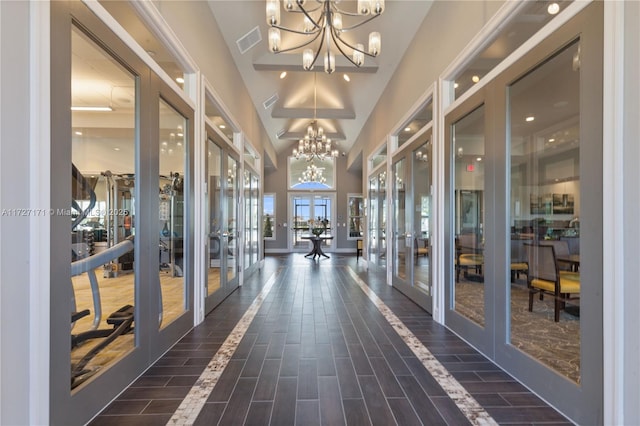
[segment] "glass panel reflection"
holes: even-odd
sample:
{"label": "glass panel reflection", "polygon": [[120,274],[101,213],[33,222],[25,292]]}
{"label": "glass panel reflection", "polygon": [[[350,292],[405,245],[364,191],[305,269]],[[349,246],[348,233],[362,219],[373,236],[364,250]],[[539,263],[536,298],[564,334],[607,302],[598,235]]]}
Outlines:
{"label": "glass panel reflection", "polygon": [[483,234],[484,212],[484,192],[485,182],[484,161],[485,142],[484,129],[485,109],[483,105],[453,124],[452,153],[453,157],[454,201],[455,241],[454,260],[450,263],[454,266],[455,290],[455,310],[480,325],[484,325],[484,278],[483,273],[484,265]]}
{"label": "glass panel reflection", "polygon": [[575,42],[510,86],[508,92],[510,133],[511,187],[510,197],[511,251],[511,286],[510,297],[511,319],[511,343],[572,380],[580,383],[580,272],[579,268],[580,240],[580,177],[579,173],[580,157],[579,108],[580,70],[574,63],[579,54],[579,43]]}
{"label": "glass panel reflection", "polygon": [[393,266],[394,276],[404,280],[406,279],[406,254],[405,233],[406,229],[405,208],[406,185],[405,172],[405,160],[403,159],[394,164],[392,173],[394,177],[392,184],[393,197],[392,210],[392,222],[394,239],[392,248],[393,258]]}
{"label": "glass panel reflection", "polygon": [[220,147],[215,144],[213,140],[208,139],[207,162],[208,186],[206,207],[208,220],[208,256],[207,295],[210,295],[220,288],[221,284],[220,266],[222,247],[221,239],[222,209],[221,201],[223,196],[221,180],[222,160],[222,151]]}
{"label": "glass panel reflection", "polygon": [[414,239],[413,243],[414,271],[414,286],[419,290],[431,296],[432,292],[432,286],[430,278],[430,229],[429,229],[431,206],[431,169],[432,153],[431,151],[432,145],[430,140],[414,151],[412,156],[413,162],[413,177],[412,181],[413,187],[414,212],[413,219]]}
{"label": "glass panel reflection", "polygon": [[237,276],[239,247],[237,237],[238,210],[237,205],[239,201],[239,183],[238,176],[239,172],[238,163],[233,157],[228,156],[227,165],[227,179],[226,190],[227,196],[225,197],[226,205],[226,219],[227,217],[226,229],[223,228],[223,238],[226,237],[228,248],[227,253],[226,272],[227,282],[231,282]]}
{"label": "glass panel reflection", "polygon": [[187,121],[184,117],[161,98],[159,104],[159,133],[160,137],[159,150],[159,192],[159,273],[162,296],[162,314],[161,327],[166,326],[180,316],[186,309],[187,298],[186,283],[184,272],[185,262],[184,253],[186,208],[184,195],[186,154],[184,133]]}
{"label": "glass panel reflection", "polygon": [[135,215],[136,163],[136,80],[130,73],[78,29],[74,27],[72,31],[72,62],[71,87],[72,109],[71,196],[72,200],[70,221],[72,262],[71,267],[71,279],[73,290],[73,310],[71,314],[71,388],[75,388],[92,379],[93,375],[117,362],[134,347],[134,316],[136,276],[135,271],[136,254],[133,243],[136,227]]}

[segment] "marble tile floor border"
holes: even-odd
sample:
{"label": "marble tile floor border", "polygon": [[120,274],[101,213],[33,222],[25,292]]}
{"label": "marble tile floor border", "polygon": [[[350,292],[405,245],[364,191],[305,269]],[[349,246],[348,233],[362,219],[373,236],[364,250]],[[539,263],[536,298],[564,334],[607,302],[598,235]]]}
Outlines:
{"label": "marble tile floor border", "polygon": [[389,323],[446,393],[454,402],[461,411],[473,425],[497,425],[497,423],[475,399],[449,372],[434,356],[375,293],[351,268],[347,268],[348,272],[356,283],[378,309],[385,319]]}
{"label": "marble tile floor border", "polygon": [[[351,267],[345,266],[350,276],[358,286],[377,308],[380,312],[460,410],[473,425],[497,425],[497,423],[447,370],[361,278],[353,271]],[[171,418],[166,425],[190,425],[194,423],[221,375],[261,306],[276,282],[276,278],[282,271],[281,269],[270,277],[261,291],[209,363]]]}
{"label": "marble tile floor border", "polygon": [[190,425],[194,423],[200,413],[213,389],[220,378],[224,370],[245,334],[265,299],[268,295],[276,281],[276,277],[282,271],[280,270],[272,275],[265,284],[263,288],[237,324],[208,364],[189,392],[185,397],[166,425]]}

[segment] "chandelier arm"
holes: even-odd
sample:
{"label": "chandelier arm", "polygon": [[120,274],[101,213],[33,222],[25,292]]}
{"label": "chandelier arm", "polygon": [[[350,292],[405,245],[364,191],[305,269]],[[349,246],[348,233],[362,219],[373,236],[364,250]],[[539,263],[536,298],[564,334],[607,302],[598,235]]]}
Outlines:
{"label": "chandelier arm", "polygon": [[[311,17],[308,11],[304,9],[304,7],[298,4],[298,6],[302,12],[309,20],[314,26],[317,30],[319,30],[323,29],[316,21],[316,20]],[[319,23],[324,15],[326,18],[326,11],[323,11],[318,21]],[[312,11],[314,11],[321,7],[323,7],[323,5],[322,5],[317,8]]]}
{"label": "chandelier arm", "polygon": [[299,30],[297,30],[282,26],[278,25],[271,25],[271,27],[286,31],[290,33],[294,33],[304,35],[308,35],[319,34],[322,30],[323,29],[319,27],[311,31],[307,32]]}
{"label": "chandelier arm", "polygon": [[351,57],[344,52],[340,45],[340,42],[343,43],[348,46],[355,50],[359,50],[354,48],[347,43],[342,40],[334,29],[331,31],[331,35],[335,45],[342,55],[347,59],[354,65],[359,68],[361,66],[351,59]]}
{"label": "chandelier arm", "polygon": [[[326,31],[326,28],[323,28],[321,32],[320,33],[318,33],[322,35],[320,43],[312,61],[311,66],[309,69],[313,68],[320,53],[324,44],[325,35]],[[314,40],[318,38],[317,34]]]}
{"label": "chandelier arm", "polygon": [[[352,49],[360,52],[372,58],[376,58],[376,56],[371,54],[366,51],[358,49],[350,44],[340,37],[340,34],[338,33],[334,30],[333,32],[332,30],[332,36],[334,36],[334,41],[338,40],[341,43]],[[354,62],[340,49],[340,52],[349,59],[350,59],[353,64]],[[338,43],[336,42],[336,46]]]}
{"label": "chandelier arm", "polygon": [[[272,53],[281,53],[288,52],[299,49],[308,45],[316,41],[321,34],[323,34],[322,30],[319,32],[315,33],[315,35],[311,40],[304,42],[301,44],[290,48],[284,49],[282,49],[278,51]],[[322,47],[322,43],[321,41],[320,48]],[[308,35],[310,33],[304,33]],[[315,62],[315,57],[314,59],[314,64]]]}
{"label": "chandelier arm", "polygon": [[[292,10],[288,10],[285,8],[284,7],[285,12],[292,13],[305,13],[301,10],[293,9]],[[312,13],[320,9],[324,5],[318,5],[318,6],[312,9],[305,10],[309,13]],[[304,9],[301,6],[296,4],[296,7],[297,5],[299,9]]]}
{"label": "chandelier arm", "polygon": [[359,27],[366,24],[376,18],[380,16],[380,14],[376,15],[374,15],[366,19],[365,20],[351,26],[343,28],[341,31],[344,32],[350,31]]}

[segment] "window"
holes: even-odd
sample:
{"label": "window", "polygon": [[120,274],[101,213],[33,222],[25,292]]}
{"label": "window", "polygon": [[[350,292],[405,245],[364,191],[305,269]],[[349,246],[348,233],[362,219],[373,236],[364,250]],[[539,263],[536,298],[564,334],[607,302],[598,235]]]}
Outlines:
{"label": "window", "polygon": [[275,223],[275,213],[276,199],[274,193],[269,193],[264,195],[263,200],[263,235],[264,239],[269,240],[275,240],[276,236]]}

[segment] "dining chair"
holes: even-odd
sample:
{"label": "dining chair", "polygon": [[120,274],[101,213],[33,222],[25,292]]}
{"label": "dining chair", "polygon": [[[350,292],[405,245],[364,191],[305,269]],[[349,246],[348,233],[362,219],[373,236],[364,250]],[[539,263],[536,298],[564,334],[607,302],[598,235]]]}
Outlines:
{"label": "dining chair", "polygon": [[482,275],[482,268],[484,261],[482,251],[482,247],[478,246],[476,235],[474,234],[459,234],[456,239],[456,255],[455,260],[456,278],[456,282],[459,282],[460,272],[463,271],[466,278],[469,269],[473,269],[478,274]]}
{"label": "dining chair", "polygon": [[429,252],[428,243],[429,239],[422,238],[419,240],[423,243],[421,245],[418,238],[414,238],[414,248],[415,256],[417,257],[421,255],[423,256],[427,256]]}
{"label": "dining chair", "polygon": [[560,310],[564,309],[567,301],[575,300],[579,299],[580,289],[580,275],[576,272],[568,272],[560,273],[556,259],[554,244],[530,243],[524,245],[527,252],[528,266],[529,266],[527,280],[529,292],[529,311],[533,312],[533,299],[535,294],[539,294],[542,301],[544,294],[554,295],[554,321],[558,323],[559,319]]}
{"label": "dining chair", "polygon": [[510,260],[511,282],[515,282],[515,279],[520,277],[520,274],[527,274],[528,270],[528,265],[526,253],[524,249],[524,242],[528,240],[512,239],[511,241]]}
{"label": "dining chair", "polygon": [[[544,240],[540,241],[540,245],[552,245],[554,248],[554,253],[556,258],[561,257],[568,257],[570,254],[569,245],[567,241],[561,240]],[[559,271],[560,270],[562,274],[566,271],[571,271],[571,267],[568,263],[558,262]]]}

